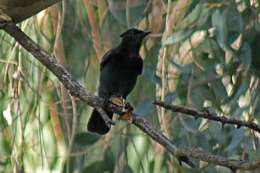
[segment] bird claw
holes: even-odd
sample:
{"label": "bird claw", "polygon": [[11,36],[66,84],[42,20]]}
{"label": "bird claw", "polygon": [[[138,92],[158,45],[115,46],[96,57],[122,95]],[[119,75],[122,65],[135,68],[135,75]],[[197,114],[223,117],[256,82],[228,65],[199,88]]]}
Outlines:
{"label": "bird claw", "polygon": [[133,107],[129,104],[131,103],[125,102],[126,101],[122,98],[124,97],[119,96],[119,97],[117,96],[113,96],[115,97],[111,97],[109,101],[113,104],[121,108],[122,115],[121,113],[120,115],[120,119],[127,121],[132,122],[132,115]]}
{"label": "bird claw", "polygon": [[124,103],[125,105],[124,101],[125,102],[123,98],[121,96],[117,97],[119,96],[112,96],[109,100],[111,103],[119,107],[124,107]]}
{"label": "bird claw", "polygon": [[119,96],[114,96],[110,98],[109,101],[113,104],[121,108],[121,112],[129,112],[133,111],[133,107],[129,104],[131,103],[125,102],[125,99],[123,97]]}

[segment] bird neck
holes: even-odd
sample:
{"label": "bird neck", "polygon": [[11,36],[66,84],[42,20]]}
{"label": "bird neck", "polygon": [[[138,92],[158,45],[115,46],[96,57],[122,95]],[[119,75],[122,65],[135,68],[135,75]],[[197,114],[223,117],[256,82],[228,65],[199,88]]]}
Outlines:
{"label": "bird neck", "polygon": [[122,41],[119,46],[120,50],[126,52],[130,54],[139,54],[139,49],[140,51],[141,44],[137,44],[136,42],[130,42],[126,40],[122,40]]}

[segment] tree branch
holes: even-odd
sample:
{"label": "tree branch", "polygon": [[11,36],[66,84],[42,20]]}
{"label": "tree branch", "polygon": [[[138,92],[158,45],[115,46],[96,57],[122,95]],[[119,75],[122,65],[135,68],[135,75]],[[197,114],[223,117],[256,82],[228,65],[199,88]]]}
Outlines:
{"label": "tree branch", "polygon": [[107,114],[104,110],[103,108],[99,107],[96,108],[96,109],[99,113],[105,122],[105,123],[109,128],[111,125],[115,125],[115,122],[109,118]]}
{"label": "tree branch", "polygon": [[253,130],[259,133],[260,133],[260,126],[257,124],[253,122],[239,120],[234,118],[230,118],[226,116],[218,116],[213,113],[211,113],[208,111],[200,111],[193,108],[190,108],[183,106],[172,105],[164,103],[165,102],[156,101],[154,104],[165,108],[170,110],[173,112],[177,112],[182,113],[198,118],[198,117],[207,119],[220,122],[224,125],[225,124],[231,124],[236,125],[237,128],[239,128],[243,126]]}
{"label": "tree branch", "polygon": [[133,124],[134,124],[139,128],[142,130],[154,140],[159,143],[175,156],[185,156],[194,158],[210,163],[217,165],[219,165],[230,168],[230,169],[235,170],[241,169],[242,170],[252,170],[260,167],[260,160],[251,161],[239,160],[234,160],[228,159],[224,157],[212,154],[197,148],[179,147],[178,147],[170,140],[159,130],[154,129],[150,123],[146,120],[143,118],[136,116],[133,120]]}
{"label": "tree branch", "polygon": [[22,0],[24,1],[18,0],[0,0],[0,22],[7,19],[15,23],[20,22],[36,14],[42,10],[47,8],[52,5],[56,3],[61,0]]}
{"label": "tree branch", "polygon": [[[7,24],[2,28],[18,42],[38,60],[55,75],[70,93],[73,96],[77,97],[89,105],[96,108],[101,108],[107,105],[106,109],[118,113],[122,113],[120,108],[113,104],[108,104],[101,98],[94,95],[86,90],[82,85],[72,78],[72,76],[63,66],[56,62],[55,58],[47,52],[39,47],[38,45],[25,34],[14,24]],[[190,148],[178,147],[159,130],[154,129],[148,121],[143,118],[139,117],[138,115],[134,114],[133,120],[133,124],[140,129],[154,140],[159,143],[167,150],[171,153],[176,156],[181,157],[185,156],[194,158],[210,163],[227,167],[233,170],[241,169],[244,170],[251,170],[260,167],[260,160],[253,161],[235,160],[230,160],[226,158],[208,153],[200,149]]]}

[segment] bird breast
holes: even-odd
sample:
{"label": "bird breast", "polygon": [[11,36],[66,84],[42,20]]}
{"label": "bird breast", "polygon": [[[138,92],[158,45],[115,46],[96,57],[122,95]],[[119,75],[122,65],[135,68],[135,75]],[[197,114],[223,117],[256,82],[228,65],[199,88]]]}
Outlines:
{"label": "bird breast", "polygon": [[138,60],[132,59],[128,58],[130,59],[121,59],[117,61],[112,61],[104,67],[102,71],[101,72],[100,79],[100,83],[99,90],[101,93],[105,93],[105,95],[110,95],[108,96],[115,95],[119,95],[125,97],[129,94],[134,87],[137,79],[138,73]]}

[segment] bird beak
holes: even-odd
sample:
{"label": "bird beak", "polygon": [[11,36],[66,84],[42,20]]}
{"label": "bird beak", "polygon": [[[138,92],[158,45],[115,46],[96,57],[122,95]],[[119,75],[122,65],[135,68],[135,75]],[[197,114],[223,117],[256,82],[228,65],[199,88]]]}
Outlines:
{"label": "bird beak", "polygon": [[151,33],[151,31],[147,31],[147,32],[144,31],[141,35],[142,38],[144,38]]}

